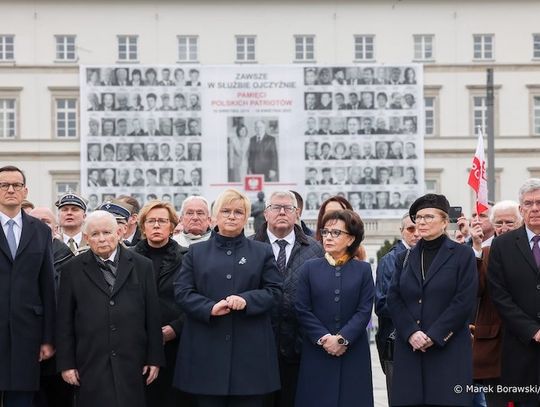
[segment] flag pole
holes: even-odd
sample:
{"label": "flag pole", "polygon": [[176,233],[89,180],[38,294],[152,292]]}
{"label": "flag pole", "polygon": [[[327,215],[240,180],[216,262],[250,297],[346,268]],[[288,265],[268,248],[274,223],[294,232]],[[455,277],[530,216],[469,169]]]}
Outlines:
{"label": "flag pole", "polygon": [[493,72],[493,68],[487,68],[487,75],[486,98],[487,120],[487,174],[488,200],[495,203],[495,162],[494,127],[494,93]]}

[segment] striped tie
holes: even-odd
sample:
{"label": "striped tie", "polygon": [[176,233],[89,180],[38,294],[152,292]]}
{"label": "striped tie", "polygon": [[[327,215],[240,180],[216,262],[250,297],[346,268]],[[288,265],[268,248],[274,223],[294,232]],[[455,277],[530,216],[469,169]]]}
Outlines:
{"label": "striped tie", "polygon": [[286,249],[285,249],[288,244],[289,243],[285,240],[281,239],[276,241],[280,248],[277,259],[277,263],[278,269],[281,274],[285,274],[286,266]]}

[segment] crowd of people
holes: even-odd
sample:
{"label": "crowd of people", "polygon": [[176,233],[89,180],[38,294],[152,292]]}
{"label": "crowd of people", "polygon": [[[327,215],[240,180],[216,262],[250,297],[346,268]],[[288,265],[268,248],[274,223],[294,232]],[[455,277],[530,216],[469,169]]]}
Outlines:
{"label": "crowd of people", "polygon": [[132,196],[121,196],[90,211],[86,199],[75,193],[64,194],[56,203],[57,213],[27,201],[28,190],[23,170],[13,166],[0,167],[0,394],[4,407],[133,406],[194,406],[327,407],[374,406],[368,330],[374,304],[379,323],[376,340],[391,406],[507,406],[510,401],[519,407],[539,406],[540,330],[538,299],[540,259],[540,179],[529,179],[520,187],[518,202],[501,201],[485,212],[460,217],[455,224],[449,217],[450,204],[444,195],[428,194],[414,200],[401,220],[401,240],[379,261],[375,283],[362,243],[365,233],[360,211],[343,196],[330,196],[319,206],[316,230],[310,230],[301,220],[304,199],[296,191],[276,190],[266,199],[261,193],[252,214],[261,219],[252,237],[244,232],[253,207],[246,194],[234,189],[225,189],[211,205],[203,196],[188,196],[178,212],[170,202],[155,199],[142,206]]}

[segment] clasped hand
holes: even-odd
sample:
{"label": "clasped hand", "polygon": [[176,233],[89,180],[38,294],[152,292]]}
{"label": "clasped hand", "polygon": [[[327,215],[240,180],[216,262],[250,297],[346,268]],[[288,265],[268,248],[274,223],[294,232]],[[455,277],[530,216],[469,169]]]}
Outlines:
{"label": "clasped hand", "polygon": [[415,331],[409,338],[408,342],[412,347],[414,351],[420,351],[425,352],[429,347],[433,345],[432,340],[422,331]]}
{"label": "clasped hand", "polygon": [[222,300],[221,300],[214,305],[211,311],[211,316],[220,316],[228,314],[232,310],[236,311],[245,309],[247,303],[245,299],[237,295],[231,295]]}
{"label": "clasped hand", "polygon": [[339,336],[335,335],[326,334],[326,335],[322,337],[320,341],[325,351],[329,354],[333,356],[340,356],[344,354],[347,350],[347,346],[338,343]]}

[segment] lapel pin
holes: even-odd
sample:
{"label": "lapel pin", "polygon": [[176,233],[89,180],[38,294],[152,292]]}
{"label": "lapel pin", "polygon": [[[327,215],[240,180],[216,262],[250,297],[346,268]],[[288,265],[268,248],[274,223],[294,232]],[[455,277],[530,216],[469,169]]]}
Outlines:
{"label": "lapel pin", "polygon": [[245,257],[242,257],[239,262],[240,265],[242,265],[246,263],[247,261]]}

